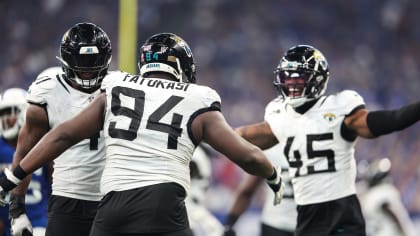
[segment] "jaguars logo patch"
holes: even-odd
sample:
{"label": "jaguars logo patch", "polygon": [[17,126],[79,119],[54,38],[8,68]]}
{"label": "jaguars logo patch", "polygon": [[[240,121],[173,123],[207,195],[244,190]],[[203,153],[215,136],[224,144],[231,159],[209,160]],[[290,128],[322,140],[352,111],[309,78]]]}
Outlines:
{"label": "jaguars logo patch", "polygon": [[332,122],[337,118],[335,114],[331,113],[327,113],[323,115],[323,118],[329,122]]}

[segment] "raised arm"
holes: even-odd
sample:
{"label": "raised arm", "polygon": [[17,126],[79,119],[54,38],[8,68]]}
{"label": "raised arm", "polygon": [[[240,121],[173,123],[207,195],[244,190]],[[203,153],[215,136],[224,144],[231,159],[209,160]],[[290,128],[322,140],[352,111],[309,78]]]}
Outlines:
{"label": "raised arm", "polygon": [[273,166],[265,156],[261,150],[261,149],[242,138],[228,125],[221,112],[217,111],[211,111],[202,114],[197,117],[192,124],[193,128],[193,134],[196,140],[200,141],[204,140],[214,148],[250,174],[266,178],[269,178],[273,173]]}
{"label": "raised arm", "polygon": [[408,127],[417,122],[420,118],[420,102],[419,102],[404,106],[398,109],[392,110],[384,110],[372,111],[370,112],[365,109],[360,109],[354,112],[345,118],[344,123],[349,129],[354,130],[357,135],[366,138],[374,138],[379,136],[388,134],[393,132],[402,130]]}
{"label": "raised arm", "polygon": [[90,137],[102,129],[106,99],[105,94],[100,94],[92,103],[73,118],[61,124],[46,134],[40,141],[25,157],[20,163],[20,167],[27,173],[31,173],[43,165],[56,158],[68,148],[82,140]]}

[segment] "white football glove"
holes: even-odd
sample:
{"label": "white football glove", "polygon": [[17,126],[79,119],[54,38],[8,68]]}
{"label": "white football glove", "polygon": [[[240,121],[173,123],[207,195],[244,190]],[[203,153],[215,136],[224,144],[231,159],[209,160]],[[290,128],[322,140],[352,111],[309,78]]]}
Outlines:
{"label": "white football glove", "polygon": [[280,166],[274,169],[275,173],[273,175],[272,179],[266,179],[266,181],[269,186],[273,191],[274,193],[274,197],[273,204],[276,205],[280,204],[285,190],[285,186],[281,176],[281,168]]}
{"label": "white football glove", "polygon": [[21,214],[16,218],[12,218],[11,221],[11,232],[12,236],[27,236],[32,235],[33,229],[31,223],[28,218],[26,214]]}

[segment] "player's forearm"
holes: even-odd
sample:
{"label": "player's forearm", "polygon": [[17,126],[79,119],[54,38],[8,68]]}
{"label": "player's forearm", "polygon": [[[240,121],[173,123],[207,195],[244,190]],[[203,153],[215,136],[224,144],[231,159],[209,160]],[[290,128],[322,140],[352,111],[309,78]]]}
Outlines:
{"label": "player's forearm", "polygon": [[28,183],[29,183],[30,177],[29,175],[36,170],[46,163],[53,160],[57,157],[69,147],[77,142],[69,138],[67,138],[57,131],[53,131],[45,136],[40,141],[25,157],[13,170],[6,169],[5,173],[6,177],[0,179],[0,190],[4,192],[8,192],[18,186],[23,182],[24,182],[20,189],[16,190],[17,195],[21,195],[22,191],[26,188]]}
{"label": "player's forearm", "polygon": [[67,135],[65,132],[61,132],[57,129],[52,131],[43,137],[40,141],[25,157],[20,163],[20,165],[26,173],[30,174],[48,162],[52,161],[56,158],[68,148],[78,142],[79,140],[72,139],[71,136]]}
{"label": "player's forearm", "polygon": [[29,186],[31,178],[31,175],[27,175],[18,186],[11,191],[11,194],[18,196],[25,196]]}
{"label": "player's forearm", "polygon": [[395,225],[398,229],[401,234],[401,235],[405,235],[402,224],[400,220],[397,216],[391,209],[389,204],[388,203],[384,203],[382,206],[382,209],[385,213],[395,224]]}
{"label": "player's forearm", "polygon": [[232,227],[243,213],[246,211],[250,204],[253,196],[257,189],[258,189],[259,183],[263,180],[259,178],[254,176],[248,176],[248,177],[245,181],[240,187],[236,198],[233,205],[229,211],[226,218],[225,225],[225,226]]}
{"label": "player's forearm", "polygon": [[242,215],[246,210],[250,204],[252,198],[252,194],[247,194],[246,192],[240,191],[232,207],[229,212],[229,214],[238,216],[238,217]]}
{"label": "player's forearm", "polygon": [[243,170],[252,175],[258,176],[264,178],[268,178],[273,175],[273,166],[270,161],[266,158],[263,152],[257,147],[253,147],[248,153],[248,155],[240,159],[240,162],[236,162]]}
{"label": "player's forearm", "polygon": [[417,122],[420,118],[420,102],[404,106],[396,110],[389,111],[389,110],[374,111],[369,113],[366,119],[366,123],[370,131],[374,136],[378,136],[388,134],[392,132],[401,130],[406,128]]}
{"label": "player's forearm", "polygon": [[[26,195],[27,190],[31,179],[31,175],[29,175],[25,177],[19,185],[15,188],[13,190],[11,193],[14,195],[22,196]],[[13,157],[12,167],[13,171],[20,163],[23,159],[25,155],[26,154],[30,151],[28,150],[27,152],[27,149],[23,148],[23,145],[20,146],[19,145]]]}

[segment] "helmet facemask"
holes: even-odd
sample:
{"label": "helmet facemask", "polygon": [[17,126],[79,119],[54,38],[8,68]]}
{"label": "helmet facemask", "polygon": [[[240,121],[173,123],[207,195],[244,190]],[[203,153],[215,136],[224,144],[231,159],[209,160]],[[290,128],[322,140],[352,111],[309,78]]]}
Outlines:
{"label": "helmet facemask", "polygon": [[99,88],[100,84],[107,73],[110,62],[112,58],[111,53],[112,49],[110,40],[104,31],[97,26],[91,23],[80,23],[68,30],[64,35],[61,43],[60,52],[60,57],[57,57],[62,64],[63,69],[66,75],[66,78],[81,88],[87,90]]}
{"label": "helmet facemask", "polygon": [[[76,66],[70,66],[66,61],[59,57],[58,58],[62,64],[63,68],[68,80],[72,81],[84,89],[88,89],[95,88],[99,87],[103,79],[107,73],[110,62],[112,57],[104,58],[104,55],[70,55],[75,59],[72,59],[75,62],[71,63]],[[97,66],[89,66],[87,65],[99,65]],[[67,61],[72,60],[67,58]],[[108,61],[102,61],[106,59]]]}
{"label": "helmet facemask", "polygon": [[298,107],[308,102],[319,98],[325,93],[329,77],[328,65],[324,56],[317,50],[310,46],[301,45],[289,49],[285,54],[274,72],[275,74],[274,85],[285,100],[286,98],[289,104],[294,107]]}
{"label": "helmet facemask", "polygon": [[21,115],[21,110],[17,107],[11,107],[0,110],[0,131],[2,136],[7,140],[12,140],[16,138],[23,122],[23,115]]}

